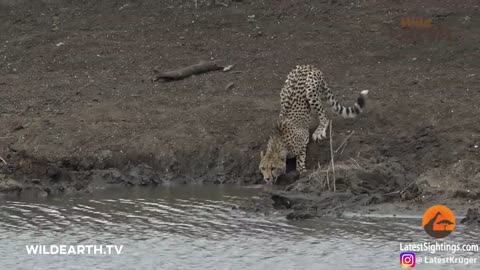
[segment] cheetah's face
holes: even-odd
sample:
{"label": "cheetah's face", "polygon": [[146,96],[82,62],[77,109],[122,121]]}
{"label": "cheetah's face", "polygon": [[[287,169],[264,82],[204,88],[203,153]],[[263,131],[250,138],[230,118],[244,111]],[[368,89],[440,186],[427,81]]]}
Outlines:
{"label": "cheetah's face", "polygon": [[286,161],[284,155],[279,155],[275,156],[266,154],[265,156],[262,150],[261,155],[261,159],[260,163],[259,168],[267,184],[271,184],[275,183],[278,177],[286,172]]}

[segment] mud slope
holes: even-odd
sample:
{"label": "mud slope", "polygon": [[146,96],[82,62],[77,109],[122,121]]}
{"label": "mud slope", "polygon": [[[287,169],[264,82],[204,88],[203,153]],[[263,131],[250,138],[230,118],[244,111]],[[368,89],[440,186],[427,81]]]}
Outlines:
{"label": "mud slope", "polygon": [[[170,182],[262,183],[257,168],[260,148],[265,144],[271,125],[279,111],[279,92],[288,72],[297,64],[313,64],[321,68],[338,97],[345,103],[352,103],[360,90],[370,89],[367,112],[359,120],[351,121],[334,118],[334,148],[338,147],[351,131],[355,131],[343,153],[337,156],[338,162],[365,159],[371,167],[388,161],[399,165],[412,179],[441,173],[459,162],[478,162],[480,149],[479,96],[480,14],[478,1],[395,1],[391,0],[331,1],[225,1],[229,6],[210,7],[202,0],[196,9],[193,1],[41,1],[0,0],[0,155],[8,165],[0,161],[2,191],[35,190],[41,195],[89,190],[109,184],[146,185]],[[150,81],[152,68],[168,70],[210,59],[236,65],[231,72],[214,72],[168,83]],[[313,169],[329,161],[329,147],[326,141],[309,148],[308,168]],[[401,28],[401,18],[412,16],[431,18],[433,26],[419,29]],[[457,180],[466,176],[458,171]],[[234,88],[225,89],[233,81]]]}

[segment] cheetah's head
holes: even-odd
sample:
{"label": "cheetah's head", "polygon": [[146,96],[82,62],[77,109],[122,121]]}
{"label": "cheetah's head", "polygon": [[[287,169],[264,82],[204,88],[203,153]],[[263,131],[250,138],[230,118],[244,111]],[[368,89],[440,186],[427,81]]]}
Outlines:
{"label": "cheetah's head", "polygon": [[273,131],[268,140],[267,148],[265,154],[261,150],[260,157],[260,161],[259,168],[267,184],[272,184],[276,182],[277,178],[286,172],[286,166],[287,150],[286,146],[283,141],[282,136],[284,128],[284,123],[279,121],[275,123]]}
{"label": "cheetah's head", "polygon": [[272,149],[268,149],[265,155],[262,150],[260,154],[261,158],[259,168],[267,184],[272,184],[276,182],[277,178],[286,172],[286,151],[284,150],[274,153],[276,152],[268,151]]}

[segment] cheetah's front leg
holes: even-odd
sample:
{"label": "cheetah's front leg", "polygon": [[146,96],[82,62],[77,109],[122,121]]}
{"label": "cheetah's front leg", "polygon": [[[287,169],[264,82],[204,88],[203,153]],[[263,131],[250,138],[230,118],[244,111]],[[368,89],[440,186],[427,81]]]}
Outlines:
{"label": "cheetah's front leg", "polygon": [[299,154],[297,155],[296,160],[296,168],[299,173],[301,177],[305,175],[306,171],[306,147],[307,146],[303,147]]}

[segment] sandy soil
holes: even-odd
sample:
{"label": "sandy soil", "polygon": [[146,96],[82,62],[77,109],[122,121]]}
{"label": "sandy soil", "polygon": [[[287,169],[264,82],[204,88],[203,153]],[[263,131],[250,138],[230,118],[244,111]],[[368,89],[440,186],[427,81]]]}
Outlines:
{"label": "sandy soil", "polygon": [[[30,1],[0,0],[0,155],[8,165],[0,161],[0,189],[5,192],[31,191],[42,196],[58,193],[88,191],[109,185],[146,185],[175,182],[262,183],[257,167],[259,151],[264,145],[279,110],[279,92],[287,74],[296,64],[313,64],[322,69],[338,97],[345,103],[352,103],[360,90],[370,89],[366,113],[355,121],[334,118],[333,144],[336,149],[351,132],[355,131],[342,154],[336,155],[336,163],[360,163],[364,172],[376,177],[364,177],[363,181],[380,181],[388,187],[374,192],[390,193],[402,190],[411,182],[410,195],[400,199],[434,198],[439,200],[457,197],[476,207],[480,196],[480,123],[479,119],[480,69],[480,6],[477,0],[414,1],[374,0],[338,1],[225,1],[226,5],[210,6],[203,0],[196,9],[193,1],[68,1],[56,0]],[[215,60],[236,66],[231,72],[213,72],[169,83],[151,81],[152,69],[169,70],[196,63],[201,60]],[[330,158],[328,141],[309,146],[308,168],[312,170],[328,164]],[[401,17],[417,17],[432,19],[431,27],[401,26]],[[230,82],[235,87],[225,89]]]}

